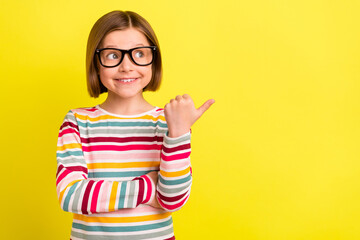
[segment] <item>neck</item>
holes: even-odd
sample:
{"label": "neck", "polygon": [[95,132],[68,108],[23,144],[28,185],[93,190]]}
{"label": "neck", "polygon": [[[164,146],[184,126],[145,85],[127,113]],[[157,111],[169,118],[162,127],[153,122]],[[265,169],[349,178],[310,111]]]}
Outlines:
{"label": "neck", "polygon": [[134,115],[142,113],[150,110],[154,108],[152,105],[145,100],[142,94],[129,98],[122,98],[115,94],[113,94],[109,92],[107,98],[100,106],[100,107],[109,112],[114,114],[123,115]]}

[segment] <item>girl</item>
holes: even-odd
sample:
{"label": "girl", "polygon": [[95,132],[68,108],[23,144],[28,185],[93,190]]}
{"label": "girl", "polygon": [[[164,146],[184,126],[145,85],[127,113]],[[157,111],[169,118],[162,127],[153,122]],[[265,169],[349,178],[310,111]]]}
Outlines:
{"label": "girl", "polygon": [[209,100],[197,109],[189,95],[177,96],[162,108],[154,107],[143,98],[143,91],[156,91],[161,83],[162,71],[160,48],[154,31],[146,20],[134,12],[113,11],[100,18],[93,27],[89,35],[86,56],[87,83],[90,96],[97,98],[103,92],[109,93],[104,103],[94,107],[74,109],[68,112],[60,129],[58,141],[57,156],[58,163],[56,184],[59,201],[63,210],[74,213],[71,235],[71,239],[175,239],[172,224],[171,212],[178,210],[185,204],[189,197],[192,180],[190,160],[190,128],[199,117],[213,104],[214,100]]}

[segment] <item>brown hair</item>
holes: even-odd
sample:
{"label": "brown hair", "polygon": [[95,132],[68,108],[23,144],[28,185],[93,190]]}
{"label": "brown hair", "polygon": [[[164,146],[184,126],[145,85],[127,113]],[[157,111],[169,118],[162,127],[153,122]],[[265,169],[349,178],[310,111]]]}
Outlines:
{"label": "brown hair", "polygon": [[152,77],[150,83],[142,91],[155,91],[160,87],[162,75],[162,65],[159,44],[155,33],[149,23],[137,13],[129,11],[113,11],[106,14],[96,21],[90,32],[87,44],[86,57],[86,70],[88,91],[91,97],[97,98],[102,93],[108,91],[100,81],[98,73],[98,66],[97,59],[94,57],[95,51],[99,46],[105,36],[109,33],[115,30],[123,30],[129,28],[134,28],[144,34],[150,44],[157,47],[155,58],[152,64]]}

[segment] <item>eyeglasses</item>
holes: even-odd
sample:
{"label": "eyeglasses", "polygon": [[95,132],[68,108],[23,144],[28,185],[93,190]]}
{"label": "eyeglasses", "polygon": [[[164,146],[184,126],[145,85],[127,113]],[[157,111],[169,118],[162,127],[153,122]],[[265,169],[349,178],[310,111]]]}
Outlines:
{"label": "eyeglasses", "polygon": [[101,65],[109,68],[119,66],[122,61],[123,60],[126,53],[128,53],[133,63],[140,66],[145,66],[149,65],[153,62],[156,51],[156,46],[146,46],[142,47],[138,47],[126,50],[113,48],[108,48],[96,49],[95,53],[97,54]]}

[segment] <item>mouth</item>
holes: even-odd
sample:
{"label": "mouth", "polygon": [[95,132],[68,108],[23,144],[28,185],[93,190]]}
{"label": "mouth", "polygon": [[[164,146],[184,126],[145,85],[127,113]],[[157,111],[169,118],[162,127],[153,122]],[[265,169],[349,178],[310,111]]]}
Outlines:
{"label": "mouth", "polygon": [[115,79],[115,80],[120,82],[123,83],[131,83],[138,79],[139,78],[118,78],[120,79]]}

